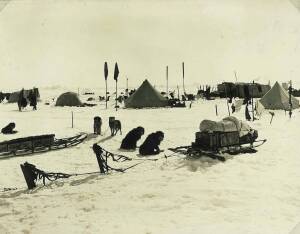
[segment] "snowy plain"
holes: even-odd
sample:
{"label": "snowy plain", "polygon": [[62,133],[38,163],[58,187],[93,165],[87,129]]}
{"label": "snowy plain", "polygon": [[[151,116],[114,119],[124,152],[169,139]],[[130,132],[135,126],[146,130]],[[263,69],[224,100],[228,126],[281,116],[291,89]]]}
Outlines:
{"label": "snowy plain", "polygon": [[[175,155],[165,160],[164,155],[172,155],[166,148],[191,144],[195,137],[195,132],[199,130],[199,124],[204,119],[220,120],[227,115],[227,107],[224,99],[209,101],[199,100],[194,102],[191,108],[131,109],[114,110],[112,101],[106,111],[104,101],[93,107],[56,107],[52,103],[46,106],[44,103],[59,94],[62,90],[54,89],[41,90],[42,101],[38,105],[38,111],[33,111],[29,108],[22,112],[18,112],[16,104],[0,104],[0,126],[4,126],[11,121],[15,122],[18,133],[12,136],[0,135],[0,141],[26,136],[53,133],[59,138],[74,135],[80,132],[90,133],[89,139],[75,147],[46,153],[0,160],[0,233],[94,233],[169,234],[173,233],[238,234],[289,234],[300,221],[300,179],[299,141],[300,111],[295,109],[291,119],[282,111],[275,111],[275,116],[271,125],[269,112],[264,113],[259,120],[249,123],[253,128],[258,130],[259,139],[267,139],[266,143],[258,148],[258,153],[233,156],[224,163],[206,158],[195,160],[185,160],[182,155]],[[165,134],[165,138],[160,147],[166,151],[153,158],[160,158],[155,162],[147,161],[122,173],[115,172],[104,176],[99,174],[76,176],[47,183],[44,187],[40,182],[38,188],[28,191],[19,165],[26,161],[47,172],[81,173],[99,171],[97,162],[91,147],[95,142],[111,152],[119,153],[134,158],[138,158],[138,152],[123,152],[119,150],[120,143],[127,132],[136,126],[143,126],[146,131],[139,144],[153,131],[162,130]],[[108,116],[114,116],[122,122],[123,135],[109,136]],[[102,136],[92,136],[93,118],[96,114],[103,118]],[[111,163],[115,167],[127,167],[135,162]],[[71,111],[74,111],[74,128],[71,128]],[[234,115],[244,120],[244,110]],[[215,105],[218,106],[219,116],[215,115]],[[18,188],[10,191],[4,191],[5,188]]]}

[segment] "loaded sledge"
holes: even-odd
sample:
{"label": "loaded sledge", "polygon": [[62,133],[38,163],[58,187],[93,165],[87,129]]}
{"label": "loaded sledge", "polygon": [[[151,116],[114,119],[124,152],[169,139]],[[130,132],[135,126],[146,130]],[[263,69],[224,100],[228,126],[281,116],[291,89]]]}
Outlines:
{"label": "loaded sledge", "polygon": [[181,153],[188,156],[188,157],[197,158],[204,156],[207,156],[213,159],[217,159],[221,161],[226,161],[225,155],[228,154],[253,153],[256,152],[256,148],[265,143],[267,139],[261,140],[257,140],[258,136],[258,132],[250,127],[246,122],[241,121],[234,117],[230,116],[225,118],[221,121],[217,122],[209,120],[203,120],[200,124],[200,131],[196,133],[196,137],[195,141],[189,146],[182,146],[168,149],[176,153]]}
{"label": "loaded sledge", "polygon": [[81,134],[67,138],[55,139],[55,134],[40,135],[21,138],[0,142],[0,159],[17,156],[29,155],[31,154],[44,152],[52,150],[56,150],[71,147],[79,144],[85,140],[88,134],[81,133]]}

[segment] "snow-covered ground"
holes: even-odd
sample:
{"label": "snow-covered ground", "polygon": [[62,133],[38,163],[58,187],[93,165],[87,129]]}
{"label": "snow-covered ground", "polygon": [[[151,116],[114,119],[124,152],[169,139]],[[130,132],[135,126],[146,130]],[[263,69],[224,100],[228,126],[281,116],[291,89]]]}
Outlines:
{"label": "snow-covered ground", "polygon": [[[192,108],[174,108],[133,110],[120,108],[117,112],[111,107],[106,111],[104,102],[95,107],[75,108],[44,105],[45,97],[36,111],[27,110],[19,113],[16,104],[0,104],[0,126],[4,126],[11,121],[15,122],[18,133],[13,136],[0,135],[0,141],[19,137],[49,133],[55,133],[57,138],[74,135],[79,132],[92,133],[93,117],[98,114],[103,120],[103,136],[93,137],[76,147],[37,155],[0,160],[0,233],[122,233],[141,234],[206,233],[280,234],[289,234],[300,221],[300,180],[299,139],[300,113],[296,109],[291,120],[283,111],[275,111],[275,116],[270,126],[270,114],[266,113],[257,121],[250,123],[252,127],[258,130],[260,139],[267,138],[267,142],[259,148],[256,154],[237,155],[224,163],[204,158],[200,160],[186,160],[180,155],[165,159],[163,154],[170,155],[169,147],[188,145],[193,141],[202,119],[219,120],[226,116],[227,108],[224,100],[205,101],[200,100],[192,104]],[[121,153],[134,158],[138,157],[138,152],[122,152],[118,150],[122,139],[128,131],[140,125],[145,127],[145,134],[139,143],[151,132],[161,130],[166,134],[160,147],[166,151],[155,157],[161,159],[155,162],[147,161],[123,173],[115,172],[104,176],[99,174],[76,176],[41,185],[32,191],[28,191],[19,165],[26,161],[36,165],[40,169],[53,172],[76,173],[99,171],[91,146],[96,142],[109,151]],[[114,116],[122,121],[123,134],[110,138],[108,123],[108,116]],[[113,167],[126,167],[136,162],[112,163]],[[71,111],[74,111],[74,129],[71,128]],[[49,99],[58,90],[47,90]],[[215,117],[215,105],[218,105],[219,116]],[[244,114],[242,110],[236,116],[244,119]],[[4,188],[16,188],[16,190],[3,191]]]}

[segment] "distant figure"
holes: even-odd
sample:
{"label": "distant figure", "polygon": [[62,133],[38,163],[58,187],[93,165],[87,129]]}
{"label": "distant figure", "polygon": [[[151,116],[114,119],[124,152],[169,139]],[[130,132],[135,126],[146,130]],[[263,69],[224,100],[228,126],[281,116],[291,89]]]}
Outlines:
{"label": "distant figure", "polygon": [[232,112],[233,113],[234,113],[236,109],[234,104],[233,102],[231,106]]}
{"label": "distant figure", "polygon": [[128,132],[124,139],[122,141],[120,148],[122,149],[135,150],[136,148],[137,141],[140,140],[141,137],[144,133],[144,128],[139,126],[140,127],[135,128]]}
{"label": "distant figure", "polygon": [[0,94],[0,103],[4,100],[5,96],[1,91]]}
{"label": "distant figure", "polygon": [[27,106],[27,101],[25,97],[24,96],[24,89],[22,89],[19,94],[18,102],[18,106],[19,110],[20,111]]}
{"label": "distant figure", "polygon": [[248,108],[248,103],[245,108],[245,117],[247,121],[250,121],[251,120],[251,116],[250,116]]}
{"label": "distant figure", "polygon": [[111,136],[117,135],[115,134],[119,131],[120,131],[120,135],[122,135],[121,124],[120,120],[116,120],[115,117],[109,117],[109,125],[111,132]]}
{"label": "distant figure", "polygon": [[30,102],[30,106],[34,107],[33,108],[33,110],[37,110],[37,97],[34,90],[31,90],[28,96],[29,102]]}
{"label": "distant figure", "polygon": [[190,109],[192,106],[192,102],[191,100],[189,107]]}
{"label": "distant figure", "polygon": [[17,132],[15,131],[14,130],[15,126],[16,126],[14,122],[10,122],[12,123],[9,123],[6,127],[2,128],[1,132],[4,134],[13,134]]}
{"label": "distant figure", "polygon": [[140,154],[145,156],[148,155],[155,155],[160,153],[161,152],[159,148],[159,146],[161,142],[164,138],[164,134],[162,131],[158,131],[154,133],[149,134],[143,144],[140,146],[139,151]]}
{"label": "distant figure", "polygon": [[94,118],[94,134],[101,135],[102,120],[101,117],[97,116],[95,117]]}

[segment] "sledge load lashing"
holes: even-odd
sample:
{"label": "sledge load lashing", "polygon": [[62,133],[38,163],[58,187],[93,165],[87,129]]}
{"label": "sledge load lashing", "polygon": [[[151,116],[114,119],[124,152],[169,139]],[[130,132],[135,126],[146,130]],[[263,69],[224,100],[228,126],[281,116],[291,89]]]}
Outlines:
{"label": "sledge load lashing", "polygon": [[234,117],[230,116],[225,118],[221,121],[217,122],[209,120],[203,120],[200,124],[200,131],[196,133],[196,137],[195,141],[189,146],[182,146],[174,148],[170,148],[171,151],[184,154],[190,157],[197,158],[197,157],[206,156],[222,161],[226,161],[225,154],[253,153],[257,151],[255,148],[265,143],[267,140],[257,140],[258,136],[258,132],[250,127],[246,122],[241,121]]}
{"label": "sledge load lashing", "polygon": [[67,138],[55,139],[55,134],[49,134],[43,135],[32,136],[5,141],[0,143],[0,159],[16,156],[20,156],[44,152],[52,150],[56,150],[66,148],[77,145],[84,141],[87,136],[86,134],[81,134]]}

